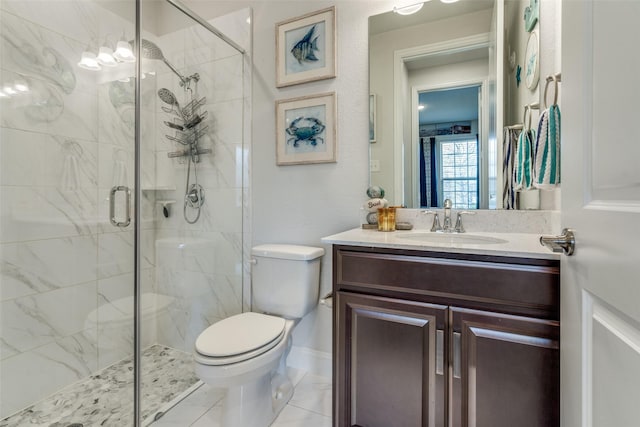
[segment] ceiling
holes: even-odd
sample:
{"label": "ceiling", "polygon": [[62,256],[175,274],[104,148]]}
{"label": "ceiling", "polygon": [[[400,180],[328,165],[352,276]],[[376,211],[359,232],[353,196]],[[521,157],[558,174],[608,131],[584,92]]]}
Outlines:
{"label": "ceiling", "polygon": [[[494,4],[494,0],[461,0],[455,3],[446,4],[438,0],[428,0],[420,11],[412,15],[405,16],[390,12],[372,16],[369,19],[369,34],[372,35],[416,25],[420,25],[431,22],[456,16],[493,8]],[[407,5],[416,3],[410,0],[400,4]]]}
{"label": "ceiling", "polygon": [[426,107],[419,112],[419,122],[421,125],[426,124],[455,122],[453,121],[469,121],[478,119],[478,86],[470,86],[472,87],[456,88],[441,90],[427,91],[419,93],[419,104]]}

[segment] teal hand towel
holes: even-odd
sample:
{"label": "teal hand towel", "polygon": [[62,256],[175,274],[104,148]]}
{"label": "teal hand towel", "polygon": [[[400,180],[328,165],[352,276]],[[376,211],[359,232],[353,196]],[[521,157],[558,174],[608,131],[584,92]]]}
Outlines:
{"label": "teal hand towel", "polygon": [[561,117],[558,105],[552,105],[541,114],[538,126],[538,131],[534,151],[534,187],[542,189],[554,189],[560,182],[560,129]]}
{"label": "teal hand towel", "polygon": [[528,190],[532,188],[533,182],[532,160],[533,152],[533,142],[535,139],[535,130],[523,130],[519,135],[517,145],[514,172],[514,190]]}

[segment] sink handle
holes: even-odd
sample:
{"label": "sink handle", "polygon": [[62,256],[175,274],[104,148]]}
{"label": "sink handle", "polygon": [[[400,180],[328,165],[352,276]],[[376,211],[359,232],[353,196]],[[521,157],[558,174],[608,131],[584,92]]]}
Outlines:
{"label": "sink handle", "polygon": [[432,222],[431,232],[442,231],[442,228],[440,224],[439,217],[437,212],[432,210],[426,210],[421,212],[421,213],[426,214],[432,214],[434,215],[433,224]]}
{"label": "sink handle", "polygon": [[470,211],[458,211],[457,216],[456,223],[454,228],[454,232],[459,233],[464,233],[465,231],[464,227],[462,223],[462,215],[476,215],[476,212]]}

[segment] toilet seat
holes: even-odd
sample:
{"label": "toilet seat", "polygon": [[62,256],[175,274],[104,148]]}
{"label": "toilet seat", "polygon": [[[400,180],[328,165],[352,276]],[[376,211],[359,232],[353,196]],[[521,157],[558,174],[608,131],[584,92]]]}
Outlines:
{"label": "toilet seat", "polygon": [[207,328],[197,339],[195,345],[197,362],[207,365],[223,365],[241,362],[263,354],[277,345],[282,339],[285,334],[285,319],[277,317],[258,313],[248,312],[232,316],[216,323]]}

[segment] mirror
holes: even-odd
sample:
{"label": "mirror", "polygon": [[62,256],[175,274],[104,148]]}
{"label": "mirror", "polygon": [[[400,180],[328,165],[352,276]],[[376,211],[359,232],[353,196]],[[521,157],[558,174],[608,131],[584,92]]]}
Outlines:
{"label": "mirror", "polygon": [[[389,203],[413,208],[441,207],[445,198],[452,199],[455,209],[499,209],[503,207],[502,148],[503,126],[521,123],[524,106],[541,101],[540,94],[544,89],[544,76],[560,71],[555,69],[560,33],[555,27],[556,2],[544,1],[540,3],[539,21],[534,28],[540,39],[540,85],[525,85],[523,70],[521,84],[516,83],[517,65],[524,69],[524,58],[529,32],[525,29],[524,10],[537,0],[478,0],[449,3],[433,0],[425,3],[419,12],[405,17],[393,11],[369,17],[369,48],[370,118],[370,184],[384,187]],[[528,197],[536,200],[521,204],[521,208],[553,208],[558,198],[550,195],[551,203],[541,203],[542,195],[536,190],[522,193],[521,199]]]}

